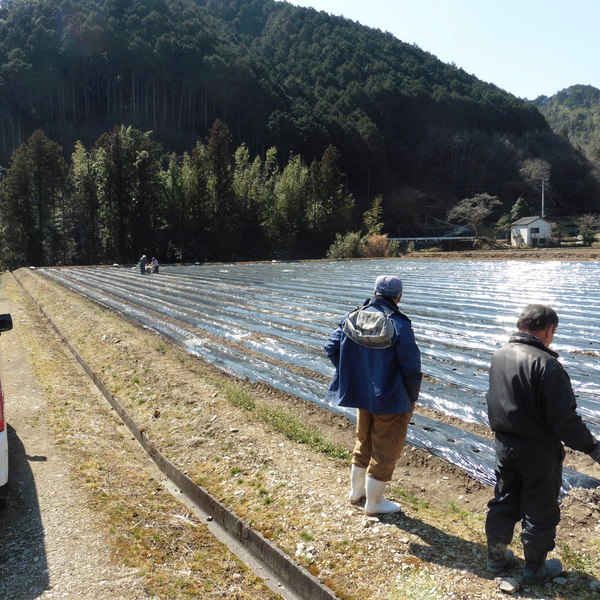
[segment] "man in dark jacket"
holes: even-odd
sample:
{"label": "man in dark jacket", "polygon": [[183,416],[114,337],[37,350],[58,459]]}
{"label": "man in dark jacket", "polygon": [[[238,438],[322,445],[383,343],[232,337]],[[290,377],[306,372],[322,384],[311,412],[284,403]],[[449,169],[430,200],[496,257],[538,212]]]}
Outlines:
{"label": "man in dark jacket", "polygon": [[402,452],[410,420],[420,390],[421,376],[420,353],[416,344],[410,321],[397,307],[402,295],[402,282],[397,276],[383,275],[376,278],[373,298],[366,301],[362,308],[346,315],[335,332],[330,337],[324,348],[336,371],[328,390],[328,399],[335,405],[357,408],[356,440],[352,461],[350,501],[353,505],[365,502],[365,512],[369,515],[400,512],[400,504],[383,498],[385,483],[391,480],[396,463]]}
{"label": "man in dark jacket", "polygon": [[590,455],[593,460],[600,463],[600,446],[576,411],[576,402],[568,374],[557,359],[558,354],[548,348],[558,325],[557,313],[548,306],[533,304],[523,310],[517,323],[518,332],[511,336],[508,343],[496,351],[492,359],[487,397],[489,421],[496,438],[496,482],[494,498],[488,503],[486,530],[488,549],[488,571],[497,574],[514,565],[514,554],[506,548],[511,541],[516,523],[521,521],[525,561],[524,580],[528,582],[542,581],[556,577],[562,572],[562,565],[559,559],[546,560],[548,552],[554,548],[556,531],[560,518],[558,498],[562,480],[562,464],[565,453],[563,445]]}
{"label": "man in dark jacket", "polygon": [[144,275],[146,274],[146,266],[148,261],[147,260],[146,255],[142,255],[138,264],[141,274]]}

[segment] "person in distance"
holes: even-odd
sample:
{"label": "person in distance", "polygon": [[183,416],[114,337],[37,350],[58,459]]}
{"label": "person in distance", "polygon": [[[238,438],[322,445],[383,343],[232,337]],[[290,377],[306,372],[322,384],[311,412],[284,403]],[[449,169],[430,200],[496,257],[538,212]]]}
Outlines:
{"label": "person in distance", "polygon": [[600,446],[576,411],[576,402],[568,374],[557,359],[559,354],[550,349],[559,321],[557,314],[550,306],[531,304],[523,309],[517,322],[517,331],[492,357],[487,398],[490,427],[495,432],[496,464],[496,482],[493,499],[489,502],[485,528],[488,548],[487,569],[496,575],[515,565],[514,553],[508,549],[517,522],[522,521],[521,539],[525,558],[524,581],[531,583],[555,578],[562,572],[561,560],[546,558],[555,545],[556,529],[560,519],[559,496],[562,479],[562,465],[565,454],[563,445],[588,454],[600,464]]}
{"label": "person in distance", "polygon": [[146,272],[147,259],[146,254],[142,255],[139,261],[138,265],[140,269],[140,274],[145,275],[147,271]]}
{"label": "person in distance", "polygon": [[400,504],[383,498],[386,483],[391,480],[396,463],[402,453],[410,420],[419,394],[422,377],[420,355],[410,321],[398,308],[403,289],[401,279],[393,275],[381,275],[376,278],[373,297],[366,300],[363,306],[347,314],[325,344],[324,349],[336,370],[327,393],[329,401],[336,405],[357,408],[356,440],[353,452],[349,501],[355,505],[364,504],[366,515],[372,515],[401,512]]}

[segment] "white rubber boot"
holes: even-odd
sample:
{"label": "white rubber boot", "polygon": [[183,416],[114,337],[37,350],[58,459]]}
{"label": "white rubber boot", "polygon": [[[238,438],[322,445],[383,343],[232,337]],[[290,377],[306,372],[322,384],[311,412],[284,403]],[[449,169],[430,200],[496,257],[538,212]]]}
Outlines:
{"label": "white rubber boot", "polygon": [[364,502],[366,495],[365,480],[366,472],[366,468],[361,468],[353,464],[351,468],[351,488],[349,494],[349,499],[351,504],[356,505]]}
{"label": "white rubber boot", "polygon": [[369,516],[375,516],[379,514],[388,514],[401,512],[401,507],[398,503],[390,501],[384,498],[383,495],[386,484],[386,482],[377,480],[367,475],[366,482],[366,496],[365,513]]}

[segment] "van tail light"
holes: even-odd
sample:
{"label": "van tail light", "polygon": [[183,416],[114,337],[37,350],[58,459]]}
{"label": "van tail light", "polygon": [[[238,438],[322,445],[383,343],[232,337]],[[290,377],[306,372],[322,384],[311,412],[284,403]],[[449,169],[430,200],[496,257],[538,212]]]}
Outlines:
{"label": "van tail light", "polygon": [[2,390],[1,385],[0,387],[0,432],[3,432],[5,428],[4,409],[4,404]]}

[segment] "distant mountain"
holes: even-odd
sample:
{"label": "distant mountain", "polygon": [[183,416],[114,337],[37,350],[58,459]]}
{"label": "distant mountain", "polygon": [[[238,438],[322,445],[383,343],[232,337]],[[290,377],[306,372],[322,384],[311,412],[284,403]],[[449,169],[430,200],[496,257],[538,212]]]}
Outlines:
{"label": "distant mountain", "polygon": [[13,151],[38,128],[70,154],[77,139],[89,146],[104,132],[121,123],[148,131],[169,151],[183,152],[205,137],[216,118],[228,124],[236,144],[246,143],[251,153],[263,155],[269,147],[277,147],[280,164],[298,152],[308,164],[331,144],[338,148],[348,184],[356,199],[357,214],[366,209],[377,194],[384,194],[387,230],[396,236],[416,229],[427,214],[444,218],[449,205],[478,193],[497,195],[508,208],[520,197],[537,201],[542,177],[551,179],[546,209],[556,214],[576,212],[600,201],[600,189],[587,160],[552,130],[536,107],[441,61],[429,53],[382,32],[340,17],[271,0],[31,0],[0,2],[0,164],[6,165]]}
{"label": "distant mountain", "polygon": [[590,85],[575,85],[561,91],[550,97],[541,96],[532,102],[545,117],[554,131],[568,138],[575,146],[580,147],[587,157],[600,167],[600,90]]}

